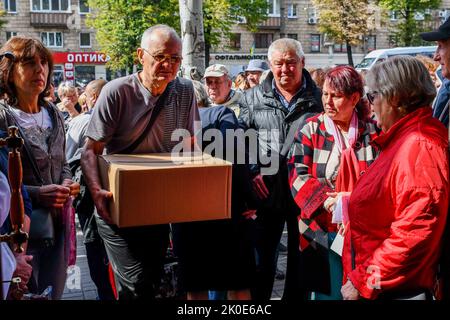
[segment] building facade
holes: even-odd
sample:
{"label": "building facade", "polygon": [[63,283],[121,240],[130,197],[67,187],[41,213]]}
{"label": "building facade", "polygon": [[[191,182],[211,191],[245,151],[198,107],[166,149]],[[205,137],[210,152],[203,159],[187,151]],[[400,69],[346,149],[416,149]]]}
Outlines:
{"label": "building facade", "polygon": [[28,36],[40,39],[53,53],[55,66],[54,75],[54,81],[56,85],[64,80],[73,81],[76,85],[83,86],[93,79],[108,78],[105,64],[109,57],[101,53],[95,38],[95,31],[86,26],[86,16],[90,11],[86,0],[3,0],[2,5],[7,17],[3,18],[6,22],[0,35],[0,43],[4,43],[13,36],[18,35]]}
{"label": "building facade", "polygon": [[[251,33],[245,27],[245,20],[243,19],[233,26],[231,39],[223,39],[221,45],[213,49],[210,55],[210,63],[223,63],[229,67],[233,75],[243,70],[251,58],[267,59],[267,50],[271,42],[277,39],[285,37],[297,39],[302,43],[305,54],[306,67],[322,67],[340,64],[347,64],[348,61],[345,44],[334,43],[323,34],[318,31],[318,13],[311,0],[269,0],[269,18],[259,26],[257,33]],[[392,47],[396,46],[391,37],[389,31],[396,27],[397,17],[395,12],[384,12],[372,3],[369,8],[374,11],[374,30],[363,37],[361,45],[352,47],[354,64],[359,63],[367,53],[373,50]],[[450,0],[443,0],[439,9],[429,11],[432,27],[437,28],[450,14]],[[423,16],[417,15],[416,20],[423,20]],[[388,13],[388,17],[383,16]]]}
{"label": "building facade", "polygon": [[[105,65],[108,57],[101,53],[95,38],[95,30],[86,26],[86,17],[90,11],[87,0],[3,0],[0,5],[6,13],[5,23],[0,34],[0,45],[16,34],[40,38],[46,46],[54,52],[55,68],[54,81],[56,85],[63,80],[69,80],[79,85],[83,85],[94,79],[103,78],[110,79]],[[268,0],[269,4],[268,19],[261,24],[256,33],[249,32],[245,27],[245,21],[241,20],[233,26],[231,37],[223,40],[218,47],[212,49],[209,58],[211,63],[221,63],[227,65],[233,75],[243,70],[251,58],[267,59],[267,49],[274,40],[284,37],[294,38],[301,42],[305,51],[307,67],[321,67],[347,63],[346,45],[334,43],[318,31],[318,13],[311,0]],[[382,17],[381,10],[373,4],[375,26],[374,30],[363,37],[361,45],[352,47],[354,63],[360,62],[368,51],[395,46],[390,36],[389,28],[395,28],[397,17],[395,11],[386,19]],[[450,15],[450,0],[442,0],[440,9],[429,11],[434,29]],[[417,20],[424,19],[418,14]]]}

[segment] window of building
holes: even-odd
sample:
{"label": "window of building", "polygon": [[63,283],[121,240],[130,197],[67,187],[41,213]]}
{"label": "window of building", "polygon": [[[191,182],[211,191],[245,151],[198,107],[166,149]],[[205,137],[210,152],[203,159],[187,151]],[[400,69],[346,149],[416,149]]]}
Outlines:
{"label": "window of building", "polygon": [[79,10],[80,14],[85,14],[90,13],[90,9],[89,7],[88,0],[79,0]]}
{"label": "window of building", "polygon": [[4,10],[9,13],[16,13],[17,11],[16,0],[4,0]]}
{"label": "window of building", "polygon": [[41,40],[45,46],[50,47],[63,47],[63,42],[62,33],[60,32],[41,32]]}
{"label": "window of building", "polygon": [[274,16],[279,17],[280,15],[280,0],[268,0],[268,4],[269,6],[268,11],[268,15],[270,16]]}
{"label": "window of building", "polygon": [[6,40],[8,40],[13,37],[16,36],[17,36],[17,32],[7,31],[6,32]]}
{"label": "window of building", "polygon": [[389,11],[390,19],[391,21],[395,21],[398,20],[398,12],[394,10],[390,10],[392,11]]}
{"label": "window of building", "polygon": [[52,80],[55,87],[57,88],[60,83],[64,80],[64,75],[63,66],[61,65],[56,65],[54,66],[53,75],[53,80]]}
{"label": "window of building", "polygon": [[334,52],[345,53],[347,52],[347,49],[346,44],[342,44],[336,43],[334,45]]}
{"label": "window of building", "polygon": [[320,34],[311,34],[311,52],[320,52]]}
{"label": "window of building", "polygon": [[297,18],[297,4],[291,4],[293,3],[289,4],[288,5],[288,15],[287,13],[288,18]]}
{"label": "window of building", "polygon": [[239,33],[232,33],[230,36],[230,38],[229,47],[235,49],[240,49],[241,47],[241,34]]}
{"label": "window of building", "polygon": [[273,41],[273,34],[269,33],[259,33],[255,34],[255,48],[268,48],[269,46]]}
{"label": "window of building", "polygon": [[388,40],[389,46],[390,48],[397,47],[397,40],[396,36],[390,35]]}
{"label": "window of building", "polygon": [[68,12],[69,10],[69,0],[31,0],[31,11],[35,12],[36,11],[49,11]]}
{"label": "window of building", "polygon": [[91,33],[85,33],[82,32],[79,34],[80,38],[80,47],[84,48],[88,47],[91,47]]}
{"label": "window of building", "polygon": [[298,34],[287,34],[287,37],[293,39],[298,40]]}
{"label": "window of building", "polygon": [[75,66],[75,81],[76,85],[85,87],[89,82],[95,80],[95,66]]}
{"label": "window of building", "polygon": [[375,50],[376,50],[376,36],[374,35],[369,35],[371,36],[367,36],[367,51],[369,52]]}

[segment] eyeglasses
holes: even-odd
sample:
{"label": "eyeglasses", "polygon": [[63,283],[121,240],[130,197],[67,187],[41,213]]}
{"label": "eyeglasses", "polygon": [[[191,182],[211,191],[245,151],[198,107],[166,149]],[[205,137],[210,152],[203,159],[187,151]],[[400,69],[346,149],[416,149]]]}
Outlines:
{"label": "eyeglasses", "polygon": [[142,50],[143,50],[155,59],[158,63],[162,63],[166,61],[168,61],[172,64],[176,64],[181,62],[182,58],[182,57],[174,55],[174,56],[166,54],[154,54],[150,53],[147,49],[142,48]]}
{"label": "eyeglasses", "polygon": [[380,93],[376,91],[372,91],[374,92],[368,92],[367,91],[366,96],[370,104],[372,105],[374,104],[374,100],[376,95]]}

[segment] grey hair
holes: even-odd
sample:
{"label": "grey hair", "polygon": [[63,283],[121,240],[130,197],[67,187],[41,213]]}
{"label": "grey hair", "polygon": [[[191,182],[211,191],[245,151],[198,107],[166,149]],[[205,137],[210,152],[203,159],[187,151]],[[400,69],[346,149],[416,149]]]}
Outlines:
{"label": "grey hair", "polygon": [[280,52],[292,51],[296,52],[296,55],[300,58],[304,57],[304,52],[302,48],[302,46],[300,42],[294,39],[288,38],[282,38],[275,41],[269,46],[268,51],[268,59],[271,63],[273,54],[275,51]]}
{"label": "grey hair", "polygon": [[70,81],[65,81],[59,84],[57,91],[58,95],[61,99],[62,96],[66,96],[68,93],[73,92],[77,92],[76,88],[72,82]]}
{"label": "grey hair", "polygon": [[371,91],[377,91],[386,102],[392,106],[404,108],[407,113],[412,112],[421,107],[431,105],[432,102],[436,95],[436,90],[429,73],[423,63],[411,56],[405,56],[399,55],[388,59],[380,64],[376,64],[366,75],[366,83]]}
{"label": "grey hair", "polygon": [[141,45],[140,43],[141,48],[143,48],[147,49],[150,45],[151,37],[152,36],[154,32],[160,32],[160,33],[168,38],[174,38],[178,40],[181,44],[181,40],[175,29],[169,26],[161,24],[150,27],[143,34],[141,40]]}
{"label": "grey hair", "polygon": [[208,96],[206,90],[204,86],[200,81],[192,80],[192,81],[194,88],[195,95],[197,102],[198,107],[205,107],[203,108],[209,107],[209,103]]}

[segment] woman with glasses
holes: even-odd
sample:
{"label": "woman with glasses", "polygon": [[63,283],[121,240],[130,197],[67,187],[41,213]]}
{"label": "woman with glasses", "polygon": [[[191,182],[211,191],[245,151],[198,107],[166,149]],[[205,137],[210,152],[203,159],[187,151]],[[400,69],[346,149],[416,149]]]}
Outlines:
{"label": "woman with glasses", "polygon": [[432,117],[431,104],[437,91],[426,68],[419,60],[409,56],[396,56],[373,67],[366,77],[369,90],[368,97],[375,112],[378,125],[384,132],[372,142],[382,151],[377,159],[360,179],[351,194],[348,213],[351,227],[350,239],[344,244],[344,261],[353,262],[344,265],[345,280],[341,291],[344,299],[355,300],[360,298],[371,299],[430,299],[435,282],[438,263],[447,216],[449,184],[448,133],[440,122]]}
{"label": "woman with glasses", "polygon": [[364,97],[364,85],[361,77],[354,68],[347,66],[340,66],[329,70],[325,76],[322,98],[324,112],[309,119],[305,126],[299,130],[295,138],[288,163],[290,188],[295,201],[302,211],[298,217],[300,235],[301,269],[302,281],[312,299],[323,300],[335,300],[342,299],[340,292],[342,281],[342,266],[339,247],[344,231],[347,230],[346,207],[348,195],[359,177],[375,159],[376,153],[369,143],[377,134],[375,123],[370,120],[368,103]]}

